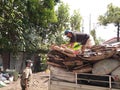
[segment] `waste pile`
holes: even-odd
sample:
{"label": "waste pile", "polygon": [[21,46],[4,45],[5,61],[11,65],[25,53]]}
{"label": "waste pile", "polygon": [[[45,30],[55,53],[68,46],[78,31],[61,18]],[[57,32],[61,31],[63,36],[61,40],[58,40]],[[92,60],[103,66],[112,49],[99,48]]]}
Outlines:
{"label": "waste pile", "polygon": [[[0,68],[0,88],[7,86],[9,86],[7,85],[11,83],[16,80],[14,79],[18,77],[15,77],[14,73],[15,75],[15,71],[14,70],[10,70],[6,69],[6,71],[4,71],[2,65]],[[16,75],[17,75],[17,74],[16,73]]]}
{"label": "waste pile", "polygon": [[59,67],[57,68],[65,69],[70,72],[77,73],[88,73],[100,75],[105,75],[109,74],[113,75],[113,78],[117,81],[119,81],[120,79],[120,73],[119,75],[120,69],[120,56],[119,45],[113,46],[100,45],[96,45],[91,48],[88,50],[87,50],[82,54],[76,54],[75,51],[70,49],[66,47],[54,45],[52,47],[51,45],[51,50],[49,51],[48,56],[47,64],[50,66]]}

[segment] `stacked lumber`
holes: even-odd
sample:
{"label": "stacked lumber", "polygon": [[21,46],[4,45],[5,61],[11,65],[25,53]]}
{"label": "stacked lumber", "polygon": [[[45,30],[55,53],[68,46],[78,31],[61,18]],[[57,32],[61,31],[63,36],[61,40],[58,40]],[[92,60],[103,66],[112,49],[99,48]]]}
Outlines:
{"label": "stacked lumber", "polygon": [[[89,50],[87,51],[83,54],[75,54],[74,51],[68,48],[59,46],[52,46],[50,52],[49,50],[47,64],[51,66],[57,67],[62,69],[66,69],[68,71],[75,73],[86,73],[90,72],[91,73],[95,72],[96,69],[95,69],[98,66],[100,61],[102,61],[106,63],[106,61],[103,61],[103,60],[111,58],[115,59],[120,57],[120,52],[117,52],[116,47],[111,46],[107,47],[109,46],[105,46],[97,45],[99,46],[94,46]],[[104,74],[108,74],[115,68],[116,68],[115,66],[112,70]],[[111,62],[113,60],[107,60]],[[118,63],[117,68],[119,65]],[[95,74],[99,73],[97,72],[98,73],[93,73]],[[94,67],[95,67],[94,70],[93,67]],[[98,62],[98,65],[97,64]]]}

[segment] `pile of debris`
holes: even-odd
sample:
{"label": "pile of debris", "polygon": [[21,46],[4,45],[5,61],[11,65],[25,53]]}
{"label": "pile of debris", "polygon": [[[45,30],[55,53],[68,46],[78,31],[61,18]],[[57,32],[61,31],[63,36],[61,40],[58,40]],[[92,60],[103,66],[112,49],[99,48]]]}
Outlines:
{"label": "pile of debris", "polygon": [[[118,67],[120,66],[120,59],[119,61],[120,56],[120,52],[118,51],[118,47],[112,46],[108,46],[96,45],[98,46],[94,46],[89,50],[84,52],[86,53],[82,54],[77,54],[77,55],[71,50],[67,48],[59,47],[61,46],[56,46],[52,47],[48,54],[48,58],[47,63],[48,65],[53,66],[60,68],[66,69],[68,71],[75,73],[91,73],[99,75],[102,75],[109,74]],[[100,71],[101,69],[101,73]]]}

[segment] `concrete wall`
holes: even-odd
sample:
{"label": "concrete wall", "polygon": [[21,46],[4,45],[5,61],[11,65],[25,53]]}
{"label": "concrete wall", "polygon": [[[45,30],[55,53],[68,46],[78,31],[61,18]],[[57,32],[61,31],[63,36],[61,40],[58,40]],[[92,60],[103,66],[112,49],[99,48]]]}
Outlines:
{"label": "concrete wall", "polygon": [[23,72],[22,71],[25,67],[25,60],[30,59],[34,62],[35,58],[35,54],[29,54],[24,52],[20,52],[15,56],[11,53],[5,52],[4,54],[3,52],[1,56],[0,54],[0,65],[3,65],[4,69],[13,69],[19,72]]}

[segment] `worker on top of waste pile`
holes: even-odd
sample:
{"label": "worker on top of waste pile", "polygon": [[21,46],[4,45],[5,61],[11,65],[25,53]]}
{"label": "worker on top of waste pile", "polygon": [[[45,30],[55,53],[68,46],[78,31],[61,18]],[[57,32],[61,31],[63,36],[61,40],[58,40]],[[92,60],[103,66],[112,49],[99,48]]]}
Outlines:
{"label": "worker on top of waste pile", "polygon": [[94,45],[95,45],[94,41],[91,35],[90,35],[83,33],[78,32],[74,32],[70,30],[65,30],[64,34],[68,37],[70,38],[70,40],[68,45],[69,47],[69,45],[74,46],[74,43],[77,42],[82,45],[81,48],[81,53],[84,53],[85,49],[89,49],[90,48]]}

